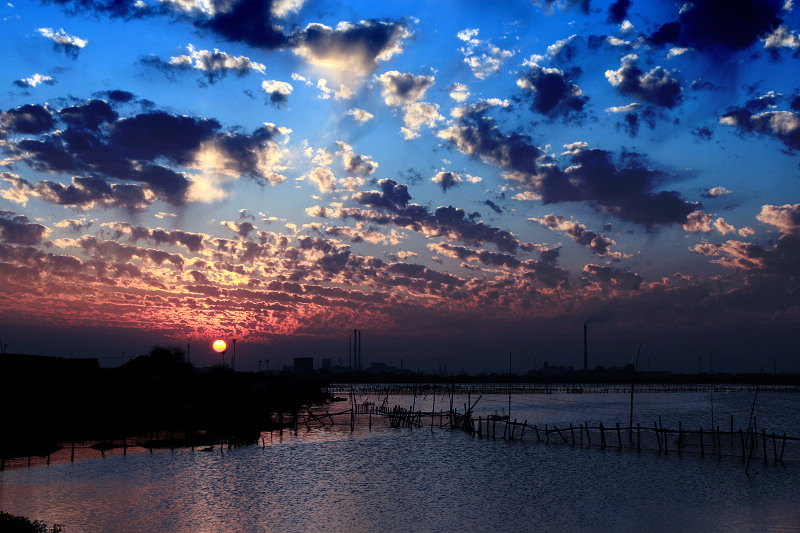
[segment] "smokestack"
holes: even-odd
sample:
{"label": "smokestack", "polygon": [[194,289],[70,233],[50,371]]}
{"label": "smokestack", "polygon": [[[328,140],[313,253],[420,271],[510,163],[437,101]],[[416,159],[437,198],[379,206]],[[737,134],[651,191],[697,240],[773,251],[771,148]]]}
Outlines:
{"label": "smokestack", "polygon": [[588,371],[588,358],[587,337],[587,324],[584,324],[584,371]]}
{"label": "smokestack", "polygon": [[359,329],[358,334],[359,335],[358,350],[359,370],[363,369],[362,368],[362,364],[361,345],[361,332]]}

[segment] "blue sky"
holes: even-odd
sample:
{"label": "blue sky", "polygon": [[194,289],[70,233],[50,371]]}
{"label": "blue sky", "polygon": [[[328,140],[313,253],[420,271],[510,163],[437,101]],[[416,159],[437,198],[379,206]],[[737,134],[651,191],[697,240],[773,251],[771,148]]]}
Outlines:
{"label": "blue sky", "polygon": [[515,353],[521,372],[537,362],[581,366],[583,322],[590,322],[593,365],[627,363],[640,342],[657,369],[696,370],[700,358],[714,349],[721,369],[757,371],[761,364],[800,372],[796,338],[800,233],[800,90],[796,73],[800,48],[798,13],[792,2],[710,1],[690,3],[617,1],[487,3],[479,2],[148,1],[58,1],[5,3],[0,9],[3,60],[0,107],[0,271],[6,280],[0,293],[0,339],[11,351],[102,356],[145,351],[153,343],[193,344],[198,363],[211,363],[210,338],[235,336],[252,366],[268,352],[277,360],[303,355],[347,359],[347,332],[357,327],[365,333],[366,360],[425,367],[442,358],[455,368],[492,371],[498,354]]}

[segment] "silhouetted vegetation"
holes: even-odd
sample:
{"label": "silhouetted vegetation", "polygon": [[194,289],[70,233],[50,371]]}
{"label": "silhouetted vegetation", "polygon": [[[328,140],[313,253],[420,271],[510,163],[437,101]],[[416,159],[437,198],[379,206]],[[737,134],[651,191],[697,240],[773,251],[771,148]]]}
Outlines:
{"label": "silhouetted vegetation", "polygon": [[63,531],[63,527],[59,525],[55,525],[48,527],[44,522],[37,520],[31,520],[25,517],[13,515],[5,512],[0,511],[0,530],[4,533],[59,533]]}
{"label": "silhouetted vegetation", "polygon": [[296,412],[302,405],[323,401],[327,398],[320,383],[313,380],[296,380],[289,376],[270,376],[249,372],[234,372],[222,366],[200,370],[187,363],[180,348],[156,346],[148,354],[135,358],[115,369],[102,369],[89,363],[78,364],[76,360],[23,356],[0,359],[0,398],[5,409],[0,447],[0,455],[7,457],[50,454],[59,448],[58,444],[73,441],[117,441],[129,436],[159,432],[163,434],[201,434],[211,438],[218,435],[249,435],[255,440],[261,430],[272,429],[278,423],[275,414]]}

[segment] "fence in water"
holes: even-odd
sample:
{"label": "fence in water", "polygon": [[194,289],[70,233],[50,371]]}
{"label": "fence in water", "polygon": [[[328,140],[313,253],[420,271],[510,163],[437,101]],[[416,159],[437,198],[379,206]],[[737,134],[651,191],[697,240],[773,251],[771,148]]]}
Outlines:
{"label": "fence in water", "polygon": [[385,404],[378,406],[370,403],[352,404],[349,409],[333,413],[326,410],[323,416],[315,415],[310,412],[298,414],[298,422],[310,430],[313,423],[350,424],[351,429],[366,417],[370,428],[379,419],[392,428],[424,429],[428,427],[463,431],[477,438],[483,438],[565,445],[574,447],[656,452],[666,454],[693,454],[701,456],[739,458],[747,464],[746,471],[754,461],[777,464],[800,463],[800,438],[758,427],[753,419],[747,429],[734,429],[732,416],[730,427],[723,430],[719,425],[712,429],[688,429],[679,421],[677,428],[664,427],[660,420],[654,421],[652,426],[613,424],[609,426],[603,424],[591,425],[585,422],[559,426],[552,424],[541,426],[499,415],[473,416],[473,410],[480,397],[470,407],[465,404],[463,412],[457,409],[433,411],[415,410],[398,406],[388,408]]}

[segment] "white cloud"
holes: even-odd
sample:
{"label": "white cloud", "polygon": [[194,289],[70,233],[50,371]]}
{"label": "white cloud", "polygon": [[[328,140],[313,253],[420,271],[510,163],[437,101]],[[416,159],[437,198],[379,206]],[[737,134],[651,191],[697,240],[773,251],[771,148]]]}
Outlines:
{"label": "white cloud", "polygon": [[355,109],[348,110],[346,114],[352,117],[357,121],[362,124],[374,118],[374,115],[365,110],[357,108],[353,108]]}

